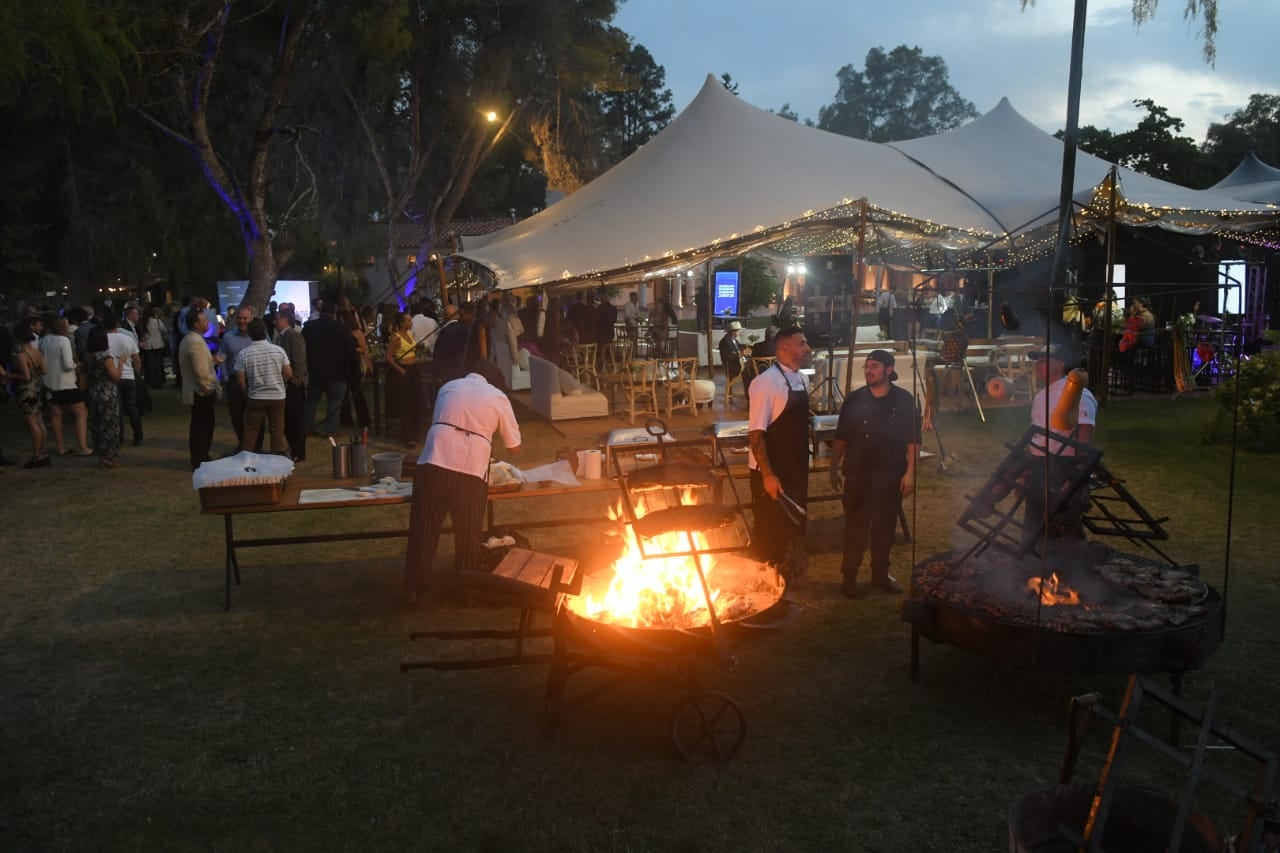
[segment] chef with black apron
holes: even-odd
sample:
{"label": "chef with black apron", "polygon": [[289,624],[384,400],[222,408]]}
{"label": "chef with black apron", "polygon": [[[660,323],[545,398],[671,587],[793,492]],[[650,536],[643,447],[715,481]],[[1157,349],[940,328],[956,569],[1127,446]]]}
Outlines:
{"label": "chef with black apron", "polygon": [[[757,558],[777,565],[790,582],[803,576],[807,563],[807,553],[804,546],[804,512],[807,505],[809,463],[809,430],[808,377],[799,371],[809,363],[811,349],[801,327],[791,326],[780,331],[775,338],[777,362],[753,381],[749,407],[750,477],[754,516],[753,542]],[[787,502],[793,503],[794,507],[784,507]]]}

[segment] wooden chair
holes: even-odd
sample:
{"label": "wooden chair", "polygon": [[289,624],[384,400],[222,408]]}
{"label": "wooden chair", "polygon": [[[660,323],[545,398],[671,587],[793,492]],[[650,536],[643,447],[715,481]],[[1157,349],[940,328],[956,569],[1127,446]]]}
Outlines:
{"label": "wooden chair", "polygon": [[[735,384],[741,387],[745,393],[744,379],[742,369],[735,375],[731,377],[726,366],[725,371],[724,402],[724,407],[729,408],[732,398],[733,388]],[[745,370],[745,358],[741,366]]]}
{"label": "wooden chair", "polygon": [[687,407],[691,414],[696,417],[698,413],[693,383],[697,379],[698,361],[696,357],[666,359],[662,363],[662,370],[666,375],[666,413],[669,419],[677,407]]}
{"label": "wooden chair", "polygon": [[1009,380],[1014,394],[1024,393],[1031,399],[1037,392],[1034,361],[1026,357],[1027,347],[994,347],[989,354],[990,364],[997,374]]}
{"label": "wooden chair", "polygon": [[597,374],[597,380],[601,390],[609,399],[611,413],[612,411],[617,390],[621,388],[626,384],[628,366],[632,359],[632,342],[627,340],[616,340],[605,348],[603,355],[602,368]]}
{"label": "wooden chair", "polygon": [[776,363],[776,357],[769,356],[765,357],[751,357],[750,361],[753,372],[753,377],[757,377]]}
{"label": "wooden chair", "polygon": [[650,360],[630,361],[623,373],[623,383],[621,387],[626,404],[630,423],[634,424],[636,414],[644,414],[656,417],[660,416],[656,386],[660,363]]}
{"label": "wooden chair", "polygon": [[574,346],[571,356],[571,372],[579,383],[599,390],[599,384],[596,365],[597,351],[597,344],[579,344]]}

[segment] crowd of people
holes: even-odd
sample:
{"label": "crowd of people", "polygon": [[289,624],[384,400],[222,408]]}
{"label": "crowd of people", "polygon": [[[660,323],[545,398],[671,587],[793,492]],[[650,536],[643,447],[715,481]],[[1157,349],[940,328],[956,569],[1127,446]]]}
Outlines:
{"label": "crowd of people", "polygon": [[[22,466],[33,470],[52,466],[52,455],[97,456],[102,468],[118,468],[127,422],[134,447],[144,442],[143,416],[152,410],[151,390],[163,384],[163,353],[158,367],[152,352],[157,342],[158,311],[130,302],[118,313],[105,305],[94,311],[74,307],[61,314],[27,306],[16,323],[2,328],[4,340],[0,340],[0,380],[8,382],[31,440],[31,456]],[[75,444],[67,441],[68,414]],[[0,465],[13,463],[0,452]],[[158,376],[148,376],[148,370],[157,371]]]}
{"label": "crowd of people", "polygon": [[[146,445],[144,419],[153,409],[152,395],[171,381],[190,410],[189,461],[193,469],[209,459],[219,404],[224,402],[237,449],[264,450],[305,461],[307,436],[313,432],[328,437],[344,426],[363,431],[372,425],[363,383],[373,377],[374,310],[316,300],[304,325],[294,304],[272,302],[262,318],[247,304],[230,308],[228,329],[207,299],[191,297],[169,307],[128,302],[117,308],[108,301],[56,311],[26,305],[16,323],[0,327],[0,380],[9,387],[31,439],[31,455],[22,467],[36,469],[52,466],[52,455],[94,457],[106,469],[122,466],[121,450],[127,438],[135,448]],[[326,403],[322,419],[315,421],[321,399]],[[14,464],[1,451],[0,465]]]}

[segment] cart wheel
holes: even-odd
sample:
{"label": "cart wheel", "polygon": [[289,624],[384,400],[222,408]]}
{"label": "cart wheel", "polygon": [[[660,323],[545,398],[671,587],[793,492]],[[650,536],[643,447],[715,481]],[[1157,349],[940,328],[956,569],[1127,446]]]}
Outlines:
{"label": "cart wheel", "polygon": [[727,762],[737,754],[746,739],[745,717],[735,701],[724,693],[704,692],[690,695],[677,706],[672,719],[672,735],[676,748],[687,761]]}

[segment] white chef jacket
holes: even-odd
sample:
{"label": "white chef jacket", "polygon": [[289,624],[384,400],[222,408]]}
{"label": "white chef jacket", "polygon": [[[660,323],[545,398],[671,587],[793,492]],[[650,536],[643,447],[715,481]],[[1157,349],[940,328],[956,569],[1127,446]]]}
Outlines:
{"label": "white chef jacket", "polygon": [[434,408],[433,422],[428,430],[418,465],[430,464],[483,479],[487,476],[492,444],[491,437],[499,431],[507,449],[519,446],[522,440],[520,430],[510,403],[505,394],[493,386],[480,374],[470,373],[463,377],[444,384],[439,391]]}

